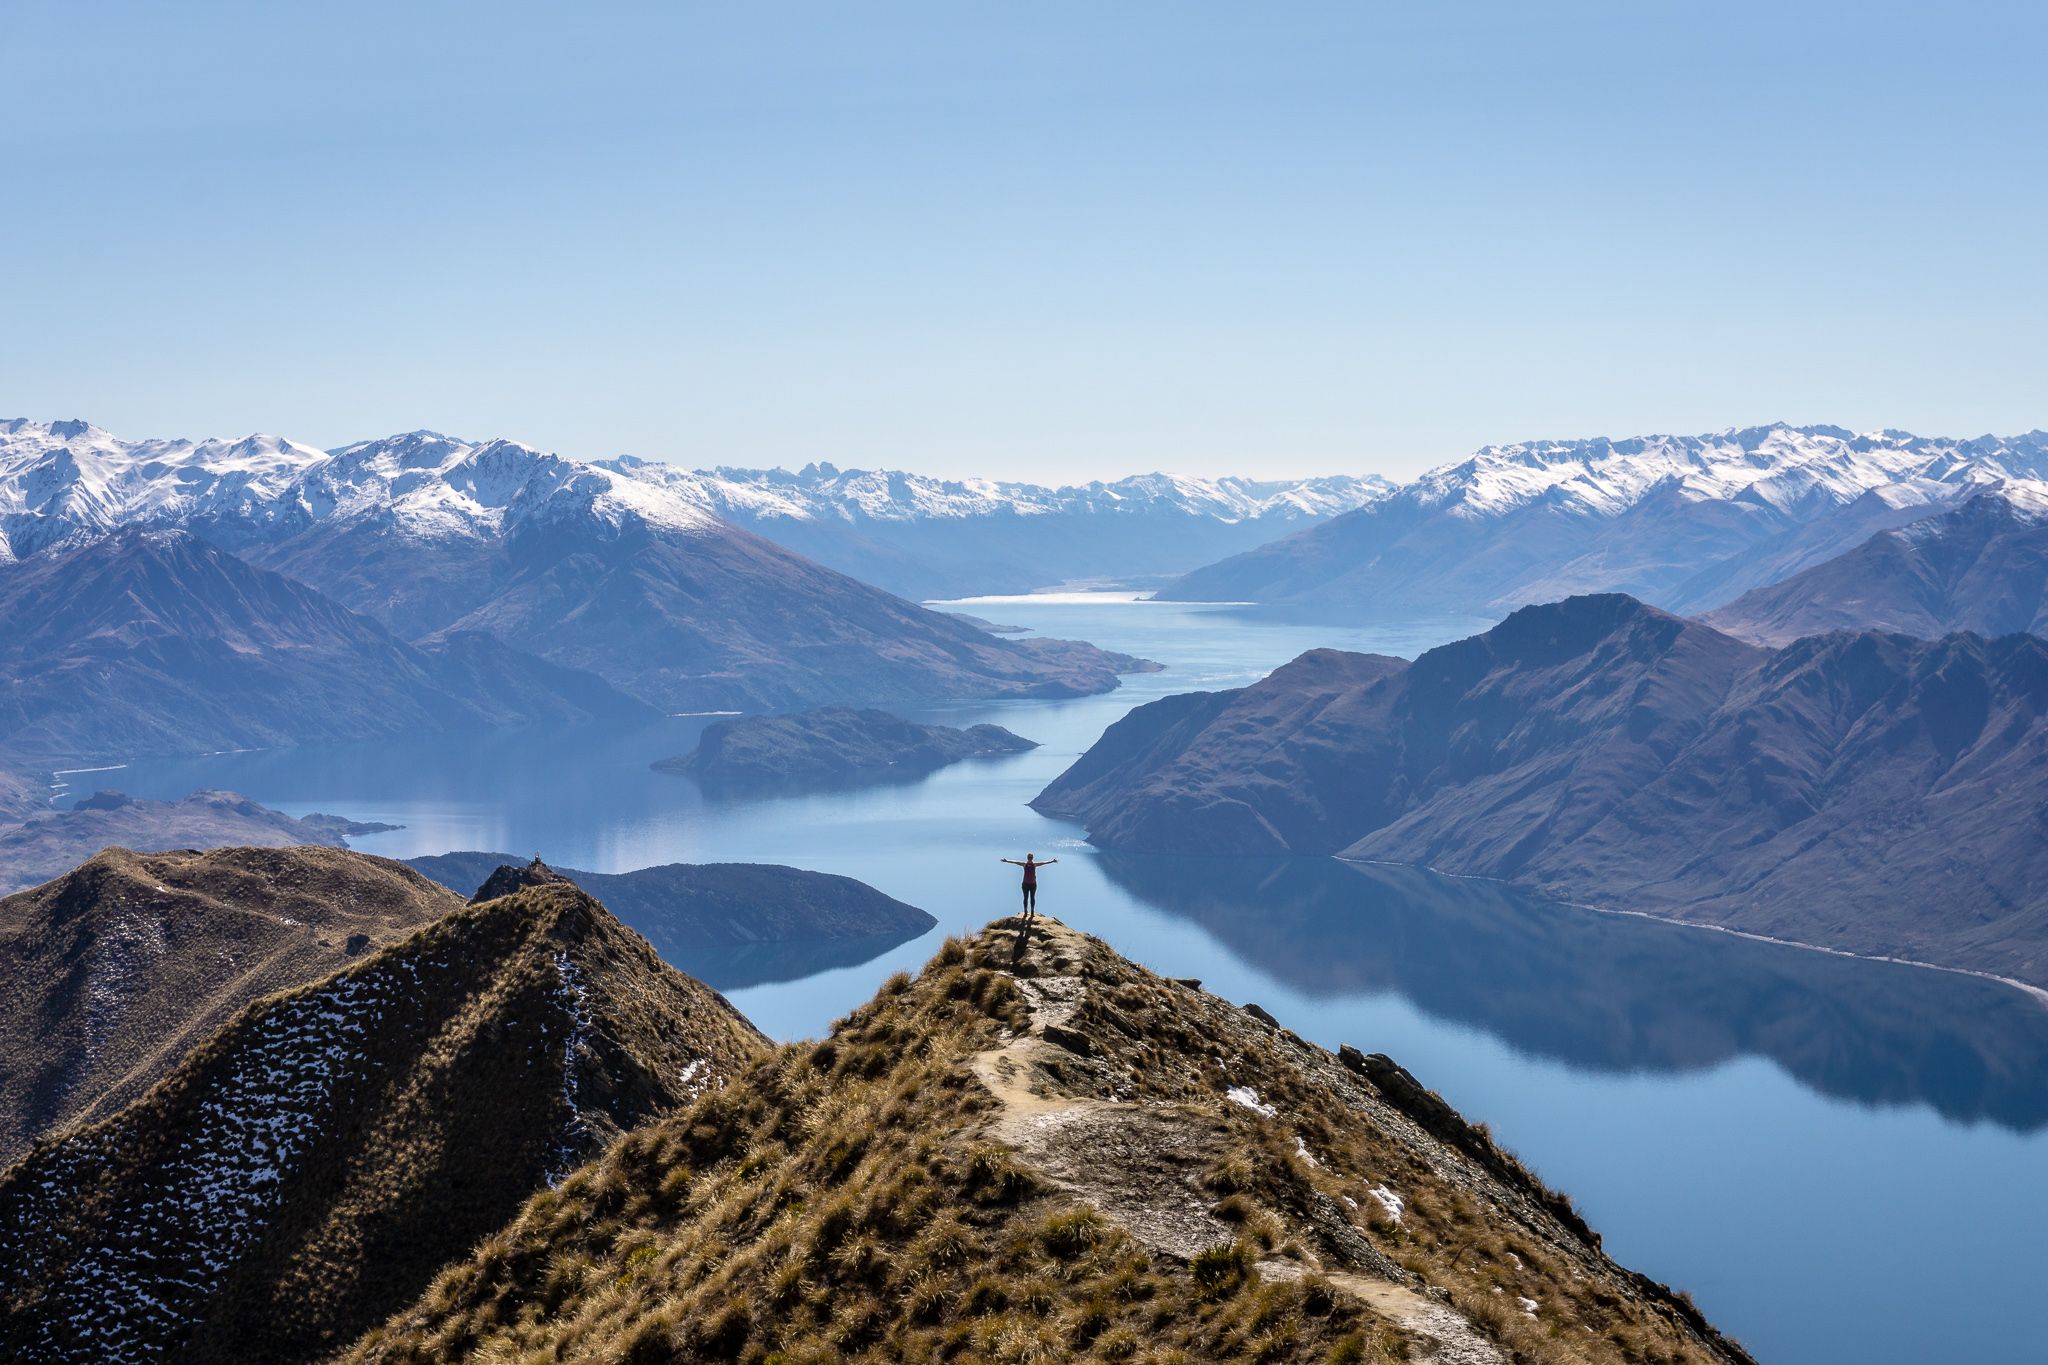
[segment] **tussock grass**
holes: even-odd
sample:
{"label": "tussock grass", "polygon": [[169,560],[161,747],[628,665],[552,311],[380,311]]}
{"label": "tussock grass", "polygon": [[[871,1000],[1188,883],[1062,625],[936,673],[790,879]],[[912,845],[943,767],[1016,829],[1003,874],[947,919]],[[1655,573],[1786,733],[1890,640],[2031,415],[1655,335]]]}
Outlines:
{"label": "tussock grass", "polygon": [[[784,1047],[688,1109],[625,1137],[575,1180],[534,1200],[502,1234],[442,1275],[419,1306],[364,1337],[344,1359],[393,1365],[468,1359],[733,1361],[746,1365],[879,1365],[883,1362],[1379,1362],[1409,1359],[1421,1344],[1315,1267],[1397,1256],[1416,1288],[1446,1300],[1513,1360],[1692,1365],[1735,1359],[1688,1329],[1677,1301],[1622,1271],[1553,1213],[1558,1198],[1506,1159],[1482,1161],[1424,1132],[1333,1058],[1198,991],[1152,977],[1097,945],[1035,952],[1012,966],[1010,938],[993,933],[946,941],[918,978],[892,981],[821,1041]],[[1222,1219],[1223,1239],[1183,1260],[1154,1249],[995,1134],[1000,1105],[973,1072],[974,1057],[1002,1047],[1030,1021],[1019,980],[1069,974],[1086,984],[1068,1025],[1087,1046],[1042,1050],[1043,1085],[1079,1097],[1118,1094],[1186,1116],[1200,1151],[1177,1197]],[[1224,1097],[1236,1085],[1254,1085],[1270,1117]],[[1373,1198],[1376,1186],[1400,1192],[1399,1219]],[[1534,1319],[1519,1310],[1522,1295],[1540,1303]]]}

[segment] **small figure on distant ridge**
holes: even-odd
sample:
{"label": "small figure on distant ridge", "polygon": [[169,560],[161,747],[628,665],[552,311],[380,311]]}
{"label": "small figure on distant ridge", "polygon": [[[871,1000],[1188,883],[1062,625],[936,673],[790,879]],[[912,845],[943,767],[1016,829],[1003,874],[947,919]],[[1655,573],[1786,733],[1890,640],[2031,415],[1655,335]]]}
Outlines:
{"label": "small figure on distant ridge", "polygon": [[1026,919],[1035,916],[1035,901],[1037,886],[1037,870],[1042,867],[1053,865],[1058,859],[1037,860],[1034,854],[1028,853],[1023,861],[1005,858],[1001,862],[1023,868],[1022,884],[1023,914]]}

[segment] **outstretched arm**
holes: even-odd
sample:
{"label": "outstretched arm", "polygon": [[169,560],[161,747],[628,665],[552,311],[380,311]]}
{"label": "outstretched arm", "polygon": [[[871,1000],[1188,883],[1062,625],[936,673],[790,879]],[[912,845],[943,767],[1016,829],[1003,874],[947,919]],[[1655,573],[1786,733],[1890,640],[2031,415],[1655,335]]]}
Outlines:
{"label": "outstretched arm", "polygon": [[1003,863],[1022,866],[1022,864],[1016,860],[1005,858],[998,860]]}

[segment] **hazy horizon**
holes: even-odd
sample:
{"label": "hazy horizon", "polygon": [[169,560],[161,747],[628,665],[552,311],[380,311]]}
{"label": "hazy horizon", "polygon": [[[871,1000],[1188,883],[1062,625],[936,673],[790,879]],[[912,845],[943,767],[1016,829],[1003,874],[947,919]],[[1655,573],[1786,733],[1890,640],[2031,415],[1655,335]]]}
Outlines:
{"label": "hazy horizon", "polygon": [[937,5],[508,7],[14,6],[0,148],[19,200],[0,232],[15,273],[0,343],[0,410],[90,420],[126,435],[275,431],[321,446],[417,427],[497,434],[585,457],[628,453],[690,466],[833,464],[1062,483],[1134,471],[1412,474],[1485,445],[1549,436],[1703,432],[1773,420],[1961,435],[2041,427],[2048,272],[2035,227],[2048,203],[2048,97],[2031,69],[2048,13],[2020,5],[1631,5],[1460,4],[1413,11],[1320,3],[1258,12],[1206,4],[960,10]]}

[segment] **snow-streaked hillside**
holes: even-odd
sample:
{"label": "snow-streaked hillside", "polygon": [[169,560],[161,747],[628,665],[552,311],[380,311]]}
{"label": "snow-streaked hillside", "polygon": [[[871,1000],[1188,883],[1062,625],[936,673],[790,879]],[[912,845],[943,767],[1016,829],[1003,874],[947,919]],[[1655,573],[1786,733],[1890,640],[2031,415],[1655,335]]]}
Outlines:
{"label": "snow-streaked hillside", "polygon": [[1970,440],[1922,437],[1894,430],[1858,434],[1838,427],[1772,425],[1704,435],[1529,442],[1484,447],[1467,459],[1429,471],[1401,492],[1421,505],[1471,519],[1500,516],[1536,501],[1595,516],[1619,516],[1659,488],[1669,487],[1688,501],[1747,501],[1793,516],[1876,492],[1897,507],[1951,501],[1959,491],[2015,480],[2048,478],[2048,431],[2011,438],[1982,437]]}
{"label": "snow-streaked hillside", "polygon": [[1625,591],[1673,610],[1699,611],[1828,559],[1875,533],[1943,510],[1986,490],[2009,490],[2022,499],[2048,493],[2048,432],[1964,440],[1778,424],[1703,435],[1531,442],[1484,448],[1466,459],[1435,469],[1373,504],[1185,575],[1162,594],[1184,600],[1251,600],[1342,614],[1393,609],[1497,611],[1587,592]]}
{"label": "snow-streaked hillside", "polygon": [[767,523],[779,518],[894,521],[1073,514],[1124,515],[1160,510],[1231,523],[1271,518],[1277,521],[1338,515],[1388,494],[1394,485],[1376,475],[1267,480],[1232,477],[1212,479],[1161,473],[1058,487],[983,479],[951,480],[891,470],[842,470],[829,463],[813,463],[798,471],[721,467],[699,472],[628,457],[602,464],[676,488],[729,520]]}
{"label": "snow-streaked hillside", "polygon": [[423,431],[353,444],[330,453],[271,435],[253,435],[239,441],[125,440],[83,422],[34,423],[15,419],[0,424],[0,556],[19,559],[78,535],[100,534],[127,525],[199,529],[235,548],[281,540],[324,521],[375,518],[399,533],[423,539],[496,538],[521,524],[568,516],[592,517],[616,526],[634,518],[656,527],[685,532],[707,529],[716,519],[697,502],[655,481],[546,453],[510,440],[474,444]]}
{"label": "snow-streaked hillside", "polygon": [[189,525],[226,520],[257,526],[272,522],[290,506],[294,482],[329,459],[325,452],[271,435],[253,435],[238,441],[124,440],[80,420],[42,423],[18,419],[0,421],[0,561],[31,555],[80,531],[101,532],[125,525]]}
{"label": "snow-streaked hillside", "polygon": [[713,516],[750,524],[789,520],[897,521],[1164,510],[1227,523],[1331,516],[1364,505],[1392,488],[1376,476],[1292,480],[1202,479],[1160,473],[1066,488],[986,480],[946,480],[896,471],[860,471],[813,463],[800,471],[723,468],[698,472],[632,457],[590,462],[573,460],[506,439],[475,443],[424,430],[361,441],[328,452],[264,433],[237,441],[127,440],[82,421],[0,420],[0,535],[11,558],[32,553],[78,531],[101,532],[121,525],[228,524],[254,538],[287,535],[329,518],[387,517],[394,528],[424,537],[498,535],[520,522],[570,508],[616,521],[632,516],[668,530],[700,530]]}

